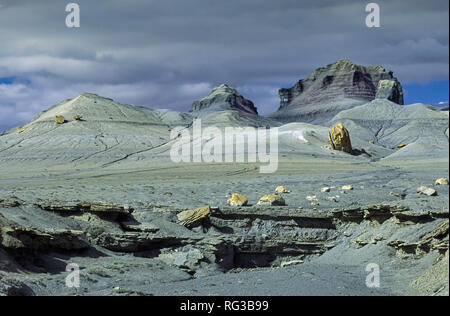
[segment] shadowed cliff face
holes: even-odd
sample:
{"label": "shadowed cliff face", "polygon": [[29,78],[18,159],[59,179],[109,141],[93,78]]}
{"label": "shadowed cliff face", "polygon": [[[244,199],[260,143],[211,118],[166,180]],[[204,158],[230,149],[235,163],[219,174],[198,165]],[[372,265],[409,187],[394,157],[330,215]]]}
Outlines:
{"label": "shadowed cliff face", "polygon": [[246,99],[241,95],[234,89],[225,84],[223,84],[218,87],[214,88],[209,95],[205,97],[200,100],[193,103],[191,112],[207,110],[209,111],[220,110],[237,110],[241,112],[252,114],[258,114],[257,109],[254,105],[252,101]]}
{"label": "shadowed cliff face", "polygon": [[[393,77],[393,73],[380,66],[365,66],[357,65],[346,59],[342,59],[330,65],[315,70],[310,76],[297,82],[292,88],[279,90],[280,100],[280,105],[277,113],[273,114],[273,116],[288,120],[295,118],[295,120],[314,122],[318,116],[321,120],[325,117],[329,118],[342,110],[351,108],[357,105],[360,105],[376,98],[385,98],[397,103],[403,104],[403,95],[400,83]],[[380,80],[391,84],[385,84],[383,93],[377,95],[377,90]],[[385,89],[388,85],[391,89]]]}

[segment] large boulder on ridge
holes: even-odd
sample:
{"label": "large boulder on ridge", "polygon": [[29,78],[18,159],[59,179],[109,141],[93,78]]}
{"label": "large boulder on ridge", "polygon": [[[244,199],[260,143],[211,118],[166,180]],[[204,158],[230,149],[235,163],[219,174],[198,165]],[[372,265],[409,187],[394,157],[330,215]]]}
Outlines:
{"label": "large boulder on ridge", "polygon": [[352,153],[352,148],[350,136],[348,130],[344,127],[342,123],[338,123],[333,127],[331,129],[328,136],[332,147],[334,150],[343,151],[348,153]]}
{"label": "large boulder on ridge", "polygon": [[402,85],[395,79],[391,79],[393,80],[380,80],[378,84],[376,95],[376,99],[386,99],[395,103],[402,105],[404,104]]}

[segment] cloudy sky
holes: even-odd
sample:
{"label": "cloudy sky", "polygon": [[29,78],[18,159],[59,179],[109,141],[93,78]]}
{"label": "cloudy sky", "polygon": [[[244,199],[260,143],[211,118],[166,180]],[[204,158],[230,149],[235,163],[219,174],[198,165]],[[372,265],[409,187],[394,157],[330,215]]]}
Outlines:
{"label": "cloudy sky", "polygon": [[65,99],[74,97],[81,92],[93,92],[122,102],[157,108],[169,108],[185,111],[189,109],[193,101],[207,94],[211,88],[222,83],[232,85],[255,103],[262,113],[274,112],[278,105],[277,90],[281,87],[289,87],[318,67],[324,66],[344,57],[360,64],[380,64],[394,72],[406,89],[406,102],[411,103],[420,101],[428,103],[448,101],[449,57],[449,0],[396,0],[376,1],[381,9],[381,28],[368,28],[365,24],[367,2],[360,0],[319,1],[285,0],[86,0],[71,1],[78,3],[81,9],[81,27],[69,29],[65,26],[67,0],[0,0],[0,131],[31,119],[41,111]]}

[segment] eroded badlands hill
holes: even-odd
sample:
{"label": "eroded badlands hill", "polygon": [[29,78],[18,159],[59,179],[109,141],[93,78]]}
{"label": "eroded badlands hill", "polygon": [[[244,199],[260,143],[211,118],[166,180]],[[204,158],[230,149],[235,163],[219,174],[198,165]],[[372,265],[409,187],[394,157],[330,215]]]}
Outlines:
{"label": "eroded badlands hill", "polygon": [[364,66],[358,65],[346,59],[342,59],[334,63],[317,69],[307,78],[299,80],[292,88],[279,90],[280,104],[278,111],[270,116],[284,121],[301,121],[321,124],[330,119],[339,112],[368,102],[378,98],[387,99],[399,104],[403,104],[403,94],[401,85],[393,75],[392,71],[387,70],[380,66]]}

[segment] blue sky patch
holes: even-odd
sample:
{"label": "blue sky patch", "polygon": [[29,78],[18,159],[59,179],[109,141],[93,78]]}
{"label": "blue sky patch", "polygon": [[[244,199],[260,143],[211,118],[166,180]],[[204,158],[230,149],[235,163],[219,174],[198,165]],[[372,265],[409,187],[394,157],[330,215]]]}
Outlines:
{"label": "blue sky patch", "polygon": [[14,84],[12,83],[16,80],[15,79],[14,77],[5,77],[1,78],[0,76],[0,84],[8,84],[6,85]]}
{"label": "blue sky patch", "polygon": [[428,104],[432,104],[449,101],[449,79],[444,81],[434,81],[424,85],[420,84],[415,84],[403,85],[404,94],[404,98],[405,104],[422,103]]}

